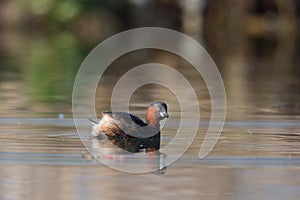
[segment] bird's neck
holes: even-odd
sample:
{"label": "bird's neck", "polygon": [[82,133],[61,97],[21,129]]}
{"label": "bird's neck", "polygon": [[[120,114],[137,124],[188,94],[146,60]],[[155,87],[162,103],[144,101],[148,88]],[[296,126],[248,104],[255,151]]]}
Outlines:
{"label": "bird's neck", "polygon": [[148,125],[155,127],[160,127],[160,124],[158,119],[154,116],[150,114],[147,114],[146,119]]}
{"label": "bird's neck", "polygon": [[159,119],[158,121],[156,118],[150,117],[148,115],[146,116],[146,120],[148,124],[149,125],[155,127],[160,127]]}
{"label": "bird's neck", "polygon": [[157,116],[157,112],[154,108],[150,106],[147,111],[146,120],[149,126],[150,125],[154,127],[158,127],[160,126],[159,121],[156,116]]}
{"label": "bird's neck", "polygon": [[147,132],[149,137],[151,137],[158,134],[159,132],[160,134],[160,124],[158,120],[155,120],[155,118],[150,118],[147,116],[146,118],[148,126],[147,125],[145,130],[148,130],[145,132]]}

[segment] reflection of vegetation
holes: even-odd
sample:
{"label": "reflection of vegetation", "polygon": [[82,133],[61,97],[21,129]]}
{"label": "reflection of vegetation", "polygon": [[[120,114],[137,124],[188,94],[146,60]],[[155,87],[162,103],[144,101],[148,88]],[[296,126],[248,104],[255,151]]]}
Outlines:
{"label": "reflection of vegetation", "polygon": [[[50,104],[55,104],[69,103],[71,100],[72,88],[76,73],[87,52],[94,46],[106,35],[112,30],[111,28],[115,21],[122,20],[121,16],[113,16],[113,11],[127,7],[128,3],[116,4],[106,0],[99,1],[89,0],[31,0],[22,5],[27,8],[26,13],[26,22],[22,26],[22,31],[27,36],[23,43],[30,43],[26,50],[24,62],[24,72],[26,83],[26,90],[34,101]],[[107,8],[111,11],[98,12]],[[32,33],[33,37],[27,35]]]}
{"label": "reflection of vegetation", "polygon": [[55,104],[70,103],[74,78],[78,69],[86,54],[104,38],[113,33],[119,27],[123,27],[126,13],[128,13],[131,4],[130,1],[124,1],[118,2],[107,0],[34,0],[22,1],[12,0],[0,2],[1,21],[0,34],[0,38],[1,42],[0,47],[0,71],[6,71],[9,73],[14,73],[13,77],[19,77],[25,80],[24,88],[21,89],[26,91],[34,102],[41,102],[49,104]]}
{"label": "reflection of vegetation", "polygon": [[35,99],[47,103],[61,103],[60,101],[70,100],[75,75],[83,58],[80,52],[76,41],[71,34],[65,33],[61,33],[50,39],[38,39],[32,43],[31,47],[28,53],[28,60],[25,73],[27,82],[29,87],[28,91]]}
{"label": "reflection of vegetation", "polygon": [[69,0],[61,0],[63,1],[57,0],[42,0],[44,1],[38,0],[32,0],[28,2],[31,9],[30,9],[33,14],[40,15],[46,15],[53,16],[53,20],[61,21],[61,22],[69,20],[76,16],[80,12],[80,8],[78,2],[79,1]]}

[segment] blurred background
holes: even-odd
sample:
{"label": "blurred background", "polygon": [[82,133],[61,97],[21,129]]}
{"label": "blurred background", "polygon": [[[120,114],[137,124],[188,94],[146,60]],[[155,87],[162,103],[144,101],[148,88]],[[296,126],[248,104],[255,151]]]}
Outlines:
{"label": "blurred background", "polygon": [[[166,199],[299,199],[300,133],[299,123],[300,115],[300,44],[300,0],[294,0],[104,0],[0,0],[0,199],[54,199],[80,199],[146,199],[154,195]],[[224,81],[227,97],[227,120],[218,143],[206,159],[198,159],[199,149],[207,130],[206,121],[200,126],[191,146],[175,164],[161,171],[166,175],[144,174],[135,176],[117,171],[100,164],[87,153],[74,127],[72,116],[72,92],[75,76],[81,64],[90,51],[101,42],[113,35],[129,29],[146,26],[155,26],[173,29],[188,35],[201,43],[215,61]],[[111,64],[100,81],[96,96],[96,110],[100,111],[109,109],[112,90],[119,77],[133,67],[150,62],[155,62],[171,66],[183,74],[189,80],[197,95],[201,109],[201,118],[210,119],[210,99],[205,83],[188,62],[169,52],[148,49],[135,51],[122,56]],[[163,131],[161,145],[167,145],[178,131],[181,114],[176,96],[166,88],[156,85],[145,85],[136,90],[131,99],[130,109],[140,117],[145,116],[145,110],[149,103],[159,99],[168,102],[170,116]],[[168,151],[167,155],[148,159],[141,157],[117,155],[108,151],[107,159],[121,165],[127,157],[138,164],[142,162],[151,169],[165,165],[162,159],[177,156],[177,152],[185,147],[187,141],[177,138],[174,152]],[[94,143],[88,138],[81,138],[97,150],[105,150],[99,141]],[[186,126],[182,133],[191,133],[190,127]],[[186,98],[185,103],[192,105],[191,99]],[[162,74],[169,79],[175,78],[167,74]]]}
{"label": "blurred background", "polygon": [[[300,69],[298,65],[300,49],[298,45],[300,37],[299,30],[300,3],[296,0],[254,0],[250,1],[230,0],[127,0],[121,1],[99,0],[0,0],[0,117],[51,116],[61,114],[71,117],[71,101],[73,82],[80,65],[88,53],[102,41],[111,36],[125,30],[138,27],[153,26],[165,27],[183,32],[198,41],[204,46],[218,66],[224,80],[227,94],[229,119],[235,119],[241,116],[252,118],[286,118],[299,119],[300,113]],[[160,51],[149,54],[162,63],[180,65],[172,55]],[[137,52],[134,56],[128,55],[128,59],[135,60],[130,63],[144,63],[146,56],[144,52]],[[119,67],[111,70],[119,74],[127,68]]]}

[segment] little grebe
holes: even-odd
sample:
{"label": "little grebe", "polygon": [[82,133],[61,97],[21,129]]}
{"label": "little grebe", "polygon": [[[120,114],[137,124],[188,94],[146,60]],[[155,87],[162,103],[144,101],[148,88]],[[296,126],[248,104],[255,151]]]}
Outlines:
{"label": "little grebe", "polygon": [[156,102],[151,104],[148,108],[146,118],[146,123],[138,117],[130,113],[122,112],[102,112],[103,117],[97,122],[93,122],[94,124],[91,134],[96,137],[99,137],[104,134],[111,140],[121,139],[128,138],[136,138],[141,139],[141,144],[142,148],[147,148],[149,142],[153,144],[153,139],[157,145],[150,145],[154,147],[155,149],[159,149],[160,143],[160,121],[164,119],[169,117],[167,110],[167,105],[163,102]]}

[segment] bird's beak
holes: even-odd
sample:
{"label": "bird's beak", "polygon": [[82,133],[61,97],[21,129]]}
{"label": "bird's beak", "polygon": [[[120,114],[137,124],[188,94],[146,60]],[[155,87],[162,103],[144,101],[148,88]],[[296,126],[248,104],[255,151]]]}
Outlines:
{"label": "bird's beak", "polygon": [[160,112],[161,117],[164,118],[169,118],[169,117],[168,113],[164,112]]}

